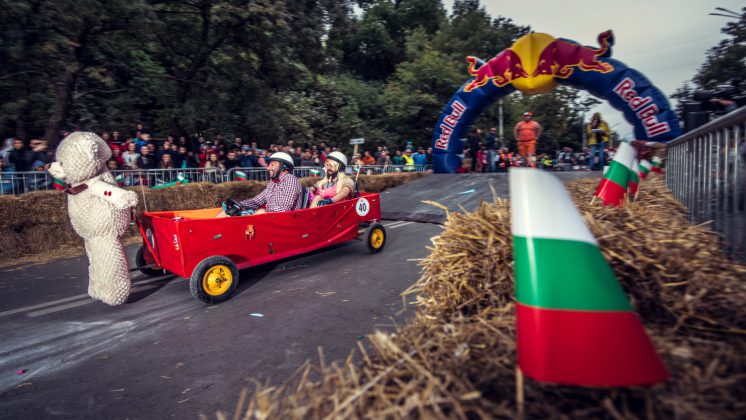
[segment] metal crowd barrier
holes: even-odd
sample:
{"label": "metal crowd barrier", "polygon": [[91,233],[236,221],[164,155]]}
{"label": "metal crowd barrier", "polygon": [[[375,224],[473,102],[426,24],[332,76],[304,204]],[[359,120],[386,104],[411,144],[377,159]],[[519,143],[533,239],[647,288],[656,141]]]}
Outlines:
{"label": "metal crowd barrier", "polygon": [[[225,171],[215,168],[180,168],[174,169],[130,170],[117,170],[111,171],[120,186],[141,186],[153,187],[175,182],[205,182],[220,183],[229,181],[246,180],[265,181],[269,180],[269,175],[265,168],[235,168]],[[0,172],[0,195],[14,195],[28,192],[52,189],[54,180],[47,171],[34,171],[30,172]],[[412,166],[396,165],[384,166],[362,166],[359,172],[363,174],[377,174],[407,172],[420,172],[432,169],[429,165],[416,165]],[[323,176],[323,167],[298,167],[294,169],[294,174],[299,177],[306,177]],[[354,173],[353,168],[347,168],[350,174]]]}
{"label": "metal crowd barrier", "polygon": [[[359,168],[361,174],[370,175],[391,173],[414,172],[424,172],[432,169],[432,165],[366,165]],[[348,168],[348,173],[354,173],[355,168]]]}
{"label": "metal crowd barrier", "polygon": [[218,168],[180,168],[176,169],[162,169],[140,170],[116,170],[111,172],[119,184],[123,186],[137,186],[141,185],[151,187],[165,184],[173,182],[204,182],[221,183],[227,181],[226,173]]}
{"label": "metal crowd barrier", "polygon": [[49,173],[45,171],[31,171],[27,172],[0,172],[0,195],[14,195],[23,193],[50,189],[52,186],[53,179]]}
{"label": "metal crowd barrier", "polygon": [[746,209],[745,211],[746,189],[746,108],[741,108],[688,133],[684,134],[667,145],[666,183],[677,199],[690,209],[690,219],[695,222],[713,221],[712,228],[724,238],[724,251],[732,258],[746,261]]}

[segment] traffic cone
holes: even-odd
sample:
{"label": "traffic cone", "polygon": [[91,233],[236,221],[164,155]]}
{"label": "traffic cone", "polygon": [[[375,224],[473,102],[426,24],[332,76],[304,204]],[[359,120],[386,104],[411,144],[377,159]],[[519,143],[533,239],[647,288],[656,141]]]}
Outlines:
{"label": "traffic cone", "polygon": [[510,171],[511,218],[515,266],[517,356],[519,368],[528,376],[538,381],[585,386],[617,386],[648,385],[668,380],[668,373],[612,271],[601,253],[597,243],[560,181],[548,172],[516,168]]}

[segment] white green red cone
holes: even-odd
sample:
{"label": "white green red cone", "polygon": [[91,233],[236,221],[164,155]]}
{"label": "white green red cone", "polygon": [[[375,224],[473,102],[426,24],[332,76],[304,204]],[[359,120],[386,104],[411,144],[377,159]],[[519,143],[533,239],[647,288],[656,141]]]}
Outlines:
{"label": "white green red cone", "polygon": [[510,168],[511,219],[515,257],[517,345],[518,366],[527,376],[539,381],[586,386],[623,386],[652,384],[666,380],[668,374],[636,314],[632,309],[622,289],[600,251],[595,239],[583,221],[560,181],[550,173],[522,168]]}
{"label": "white green red cone", "polygon": [[594,195],[601,199],[604,205],[613,206],[622,206],[628,188],[631,175],[629,167],[635,154],[634,148],[625,142],[621,142],[608,169],[604,175]]}
{"label": "white green red cone", "polygon": [[654,172],[659,173],[664,173],[663,165],[663,161],[660,157],[656,156],[654,156],[652,160],[652,166],[651,170]]}
{"label": "white green red cone", "polygon": [[639,169],[638,173],[640,180],[644,180],[651,170],[652,166],[651,162],[645,159],[644,159],[640,161],[638,168]]}

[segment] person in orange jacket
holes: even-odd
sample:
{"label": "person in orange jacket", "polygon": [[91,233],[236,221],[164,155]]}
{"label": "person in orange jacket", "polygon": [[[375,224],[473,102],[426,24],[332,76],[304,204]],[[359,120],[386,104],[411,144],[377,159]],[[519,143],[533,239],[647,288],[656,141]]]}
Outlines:
{"label": "person in orange jacket", "polygon": [[536,149],[536,145],[537,141],[541,135],[543,130],[542,126],[537,122],[532,119],[532,112],[524,112],[523,117],[523,121],[519,121],[514,128],[513,131],[515,137],[518,142],[519,155],[526,157],[532,166],[535,161]]}

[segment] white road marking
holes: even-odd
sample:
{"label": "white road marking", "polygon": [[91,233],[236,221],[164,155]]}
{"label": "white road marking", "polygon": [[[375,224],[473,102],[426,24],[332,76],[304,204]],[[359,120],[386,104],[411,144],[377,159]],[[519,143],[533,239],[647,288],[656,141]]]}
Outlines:
{"label": "white road marking", "polygon": [[40,311],[31,312],[26,316],[31,317],[35,317],[44,315],[76,307],[81,306],[95,302],[93,299],[88,298],[84,300],[70,303],[64,305],[51,307]]}
{"label": "white road marking", "polygon": [[[90,298],[86,293],[77,295],[52,301],[42,303],[14,309],[2,312],[0,312],[0,317],[2,317],[24,312],[56,305],[76,300]],[[162,281],[174,276],[170,274],[169,275],[161,276],[140,281],[134,282],[131,284],[134,286],[142,285]],[[82,304],[77,305],[63,305],[67,307],[72,307],[81,306]],[[133,292],[146,289],[132,288]],[[43,310],[38,312],[44,312]]]}
{"label": "white road marking", "polygon": [[23,312],[30,310],[41,308],[57,304],[79,299],[86,298],[89,296],[86,294],[83,294],[74,296],[53,301],[43,303],[11,310],[0,313],[0,317],[11,315],[16,313]]}
{"label": "white road marking", "polygon": [[382,225],[385,227],[390,227],[404,223],[406,222],[404,221],[397,221],[390,223]]}
{"label": "white road marking", "polygon": [[[44,315],[84,305],[95,302],[93,299],[88,298],[84,300],[76,302],[69,303],[65,305],[57,306],[38,311],[32,312],[26,315],[29,317],[35,317]],[[146,285],[148,286],[136,287],[131,289],[131,293],[134,293],[159,287],[158,285]]]}
{"label": "white road marking", "polygon": [[393,229],[401,227],[415,223],[416,222],[409,221],[411,222],[404,222],[400,224],[394,225],[396,226],[391,226],[390,229]]}

